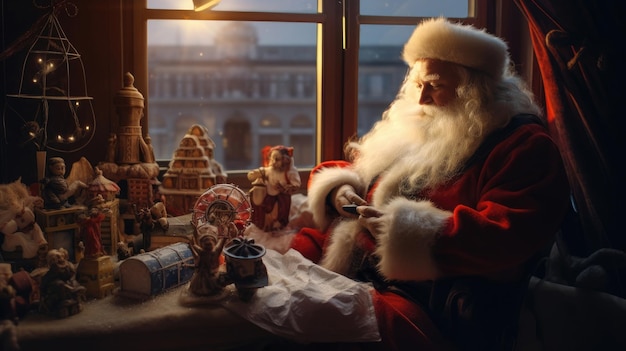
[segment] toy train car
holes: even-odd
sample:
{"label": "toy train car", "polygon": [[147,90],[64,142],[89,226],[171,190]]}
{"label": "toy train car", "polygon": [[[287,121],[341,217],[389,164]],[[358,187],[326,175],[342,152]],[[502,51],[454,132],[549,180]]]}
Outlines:
{"label": "toy train car", "polygon": [[181,242],[173,244],[151,251],[127,258],[119,266],[120,287],[117,293],[120,295],[135,298],[145,299],[186,283],[190,280],[194,272],[194,256],[188,243]]}

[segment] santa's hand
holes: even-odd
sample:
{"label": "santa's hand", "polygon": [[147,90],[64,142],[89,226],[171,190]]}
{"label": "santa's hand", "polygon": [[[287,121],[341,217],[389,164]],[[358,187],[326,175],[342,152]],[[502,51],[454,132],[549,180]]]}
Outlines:
{"label": "santa's hand", "polygon": [[354,188],[350,185],[345,184],[336,188],[331,192],[330,197],[331,203],[335,208],[340,215],[344,217],[349,217],[354,218],[358,215],[344,211],[342,207],[346,205],[356,204],[357,205],[367,205],[367,202],[357,194]]}
{"label": "santa's hand", "polygon": [[357,211],[360,215],[358,218],[358,223],[363,227],[367,229],[374,238],[378,237],[381,232],[383,224],[388,216],[384,216],[384,214],[375,208],[371,206],[357,206]]}

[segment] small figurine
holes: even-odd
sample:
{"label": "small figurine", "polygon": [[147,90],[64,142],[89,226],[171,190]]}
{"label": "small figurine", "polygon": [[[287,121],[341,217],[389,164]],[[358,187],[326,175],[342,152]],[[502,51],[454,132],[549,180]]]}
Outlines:
{"label": "small figurine", "polygon": [[143,208],[138,211],[136,205],[133,205],[135,212],[135,219],[139,226],[141,234],[143,238],[143,249],[148,251],[151,245],[152,230],[159,229],[165,232],[169,229],[169,222],[167,218],[167,213],[165,205],[163,202],[157,201],[149,208]]}
{"label": "small figurine", "polygon": [[167,218],[168,217],[166,207],[164,203],[160,201],[156,201],[149,211],[151,216],[156,226],[166,232],[169,228],[169,222]]}
{"label": "small figurine", "polygon": [[207,233],[194,235],[194,242],[190,245],[194,258],[194,266],[195,270],[190,281],[189,291],[198,296],[211,296],[220,293],[224,287],[229,284],[225,273],[220,271],[221,257],[222,251],[227,240],[224,236],[219,237],[215,234]]}
{"label": "small figurine", "polygon": [[81,228],[80,231],[80,237],[84,245],[84,258],[96,258],[104,255],[101,236],[101,223],[105,220],[106,215],[96,207],[90,209],[88,214],[80,214],[77,221]]}
{"label": "small figurine", "polygon": [[216,295],[222,291],[223,287],[231,283],[225,271],[220,271],[222,254],[225,244],[234,238],[240,235],[240,231],[235,224],[236,212],[230,202],[222,200],[215,200],[208,208],[206,212],[207,218],[207,222],[199,226],[196,226],[194,230],[193,241],[190,246],[194,256],[195,270],[190,282],[189,291],[197,296],[212,296]]}
{"label": "small figurine", "polygon": [[[21,247],[21,258],[30,259],[37,257],[35,264],[37,267],[41,266],[45,266],[45,254],[47,253],[48,245],[42,230],[35,220],[35,216],[34,212],[36,208],[43,208],[44,201],[41,197],[32,195],[28,187],[19,180],[6,184],[0,184],[0,244],[2,251],[17,251],[18,247]],[[0,253],[0,262],[4,261]]]}
{"label": "small figurine", "polygon": [[120,262],[132,256],[133,256],[133,247],[127,243],[123,241],[121,241],[117,243],[117,257]]}
{"label": "small figurine", "polygon": [[135,213],[135,221],[139,224],[139,228],[141,240],[141,242],[137,241],[140,247],[132,247],[135,249],[142,249],[148,251],[151,245],[151,241],[152,231],[155,225],[149,208],[146,207],[139,210],[137,210],[137,206],[133,204],[133,206]]}
{"label": "small figurine", "polygon": [[83,241],[79,241],[75,252],[75,258],[76,264],[79,264],[81,261],[85,256],[85,244]]}
{"label": "small figurine", "polygon": [[20,210],[14,213],[14,217],[6,222],[0,224],[0,234],[3,234],[2,250],[9,252],[16,251],[19,246],[22,250],[22,257],[26,259],[34,258],[42,252],[47,251],[48,246],[42,230],[35,220],[35,215],[31,208],[24,205]]}
{"label": "small figurine", "polygon": [[264,166],[249,172],[247,176],[252,183],[251,195],[252,215],[251,222],[262,230],[267,231],[279,230],[285,227],[289,220],[289,214],[291,203],[291,196],[301,185],[301,180],[298,172],[294,165],[293,154],[293,147],[280,146],[266,147],[263,153],[268,155],[265,159]]}
{"label": "small figurine", "polygon": [[71,205],[68,200],[72,196],[81,188],[87,188],[87,186],[84,182],[77,180],[70,183],[65,179],[66,167],[64,159],[60,157],[51,157],[48,161],[47,169],[48,171],[48,176],[41,181],[43,186],[42,192],[42,196],[44,200],[44,207],[48,209],[60,209],[63,207],[70,207]]}
{"label": "small figurine", "polygon": [[15,327],[18,325],[20,319],[26,316],[31,307],[31,295],[33,291],[34,281],[28,272],[21,270],[15,274],[12,273],[10,264],[6,263],[0,263],[0,341],[2,346],[0,350],[19,350],[19,346],[17,346],[17,335]]}
{"label": "small figurine", "polygon": [[38,295],[35,279],[33,278],[32,273],[21,268],[15,273],[13,273],[7,278],[6,274],[4,279],[6,279],[9,285],[15,290],[15,296],[12,303],[12,306],[17,314],[18,319],[24,318],[31,309],[33,303]]}
{"label": "small figurine", "polygon": [[41,295],[40,304],[40,310],[45,313],[53,314],[60,318],[64,318],[81,312],[86,298],[86,288],[78,283],[76,279],[76,268],[73,263],[69,261],[67,250],[61,248],[59,249],[50,249],[47,255],[48,271],[41,277],[40,288]]}

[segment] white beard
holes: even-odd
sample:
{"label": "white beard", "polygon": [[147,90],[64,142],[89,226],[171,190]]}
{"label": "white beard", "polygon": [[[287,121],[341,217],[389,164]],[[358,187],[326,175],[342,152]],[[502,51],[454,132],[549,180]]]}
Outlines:
{"label": "white beard", "polygon": [[472,155],[483,139],[487,131],[483,122],[486,118],[478,120],[469,118],[470,113],[463,107],[462,100],[453,106],[444,107],[422,106],[413,101],[398,98],[386,113],[385,118],[377,123],[372,130],[357,143],[352,143],[356,156],[354,164],[355,169],[368,184],[375,177],[384,173],[395,177],[393,183],[403,188],[394,190],[403,193],[413,192],[445,182],[458,173],[465,162]]}

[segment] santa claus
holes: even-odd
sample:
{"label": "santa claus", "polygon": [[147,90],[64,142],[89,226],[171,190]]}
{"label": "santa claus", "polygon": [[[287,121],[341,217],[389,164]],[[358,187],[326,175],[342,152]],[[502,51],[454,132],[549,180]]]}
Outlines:
{"label": "santa claus", "polygon": [[[369,133],[346,146],[347,161],[323,162],[312,171],[307,195],[317,228],[302,228],[291,244],[306,257],[336,272],[374,284],[373,301],[382,339],[380,343],[362,344],[355,348],[388,350],[405,349],[504,349],[514,341],[520,304],[534,257],[551,243],[568,208],[569,187],[559,152],[540,118],[540,110],[521,80],[510,67],[508,48],[504,41],[482,30],[440,18],[423,21],[416,29],[404,47],[403,56],[410,69],[396,99]],[[356,214],[348,213],[342,206],[351,204],[358,205]]]}

